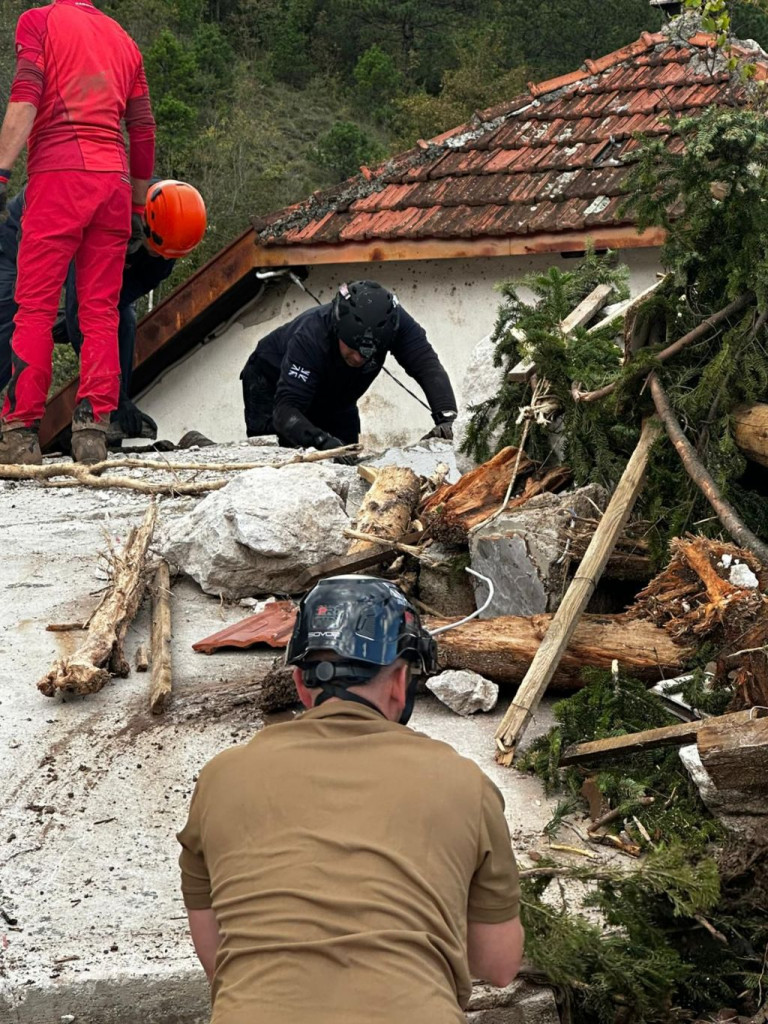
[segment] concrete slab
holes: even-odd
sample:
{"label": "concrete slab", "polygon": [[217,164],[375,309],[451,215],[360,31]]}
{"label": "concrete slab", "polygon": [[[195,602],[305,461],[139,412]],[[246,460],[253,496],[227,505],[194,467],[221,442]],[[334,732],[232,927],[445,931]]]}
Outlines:
{"label": "concrete slab", "polygon": [[[169,714],[155,719],[147,712],[149,676],[135,673],[88,698],[46,699],[34,687],[54,659],[75,646],[78,634],[45,632],[47,623],[81,621],[98,599],[105,534],[118,541],[142,517],[148,498],[135,493],[5,484],[0,484],[2,567],[0,574],[0,1020],[21,1024],[49,1024],[61,1020],[87,1024],[198,1024],[207,1020],[207,990],[189,941],[177,877],[175,832],[183,825],[196,773],[209,758],[229,744],[246,740],[264,724],[250,701],[254,681],[263,676],[275,653],[233,652],[205,655],[192,652],[191,643],[243,617],[243,608],[206,597],[191,581],[180,580],[172,590],[174,701]],[[513,841],[518,852],[541,842],[540,832],[554,808],[535,780],[494,765],[492,736],[501,711],[463,720],[431,698],[422,699],[413,718],[414,727],[451,743],[463,754],[476,759],[504,791]],[[199,462],[254,461],[255,448],[245,445],[194,452]],[[130,631],[126,650],[131,664],[135,647],[148,639],[148,612],[144,607]],[[167,518],[189,507],[190,499],[162,499],[159,515]],[[550,723],[546,707],[529,733],[529,739]],[[191,462],[190,453],[169,453],[168,461]]]}

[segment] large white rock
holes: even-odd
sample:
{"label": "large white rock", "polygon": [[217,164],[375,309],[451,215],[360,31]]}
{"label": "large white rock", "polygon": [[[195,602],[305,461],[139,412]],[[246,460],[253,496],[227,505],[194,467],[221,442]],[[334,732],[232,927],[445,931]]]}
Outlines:
{"label": "large white rock", "polygon": [[468,716],[478,711],[491,711],[498,701],[499,686],[478,673],[468,670],[447,670],[428,680],[426,685],[441,701],[458,714]]}
{"label": "large white rock", "polygon": [[[501,366],[495,366],[493,360],[495,347],[489,334],[476,345],[470,357],[468,365],[458,391],[458,414],[454,424],[454,441],[459,469],[464,473],[477,465],[470,457],[460,453],[460,448],[465,439],[471,416],[470,407],[481,403],[496,395],[500,388],[503,370]],[[494,446],[493,437],[490,442],[492,451]],[[496,439],[500,434],[500,429],[495,434]]]}
{"label": "large white rock", "polygon": [[349,542],[342,533],[350,522],[345,510],[347,484],[330,466],[298,464],[281,468],[269,467],[245,471],[220,490],[210,493],[188,513],[168,523],[160,533],[159,546],[162,556],[197,581],[205,592],[228,598],[240,598],[257,594],[288,594],[300,591],[299,579],[308,566],[345,552]]}

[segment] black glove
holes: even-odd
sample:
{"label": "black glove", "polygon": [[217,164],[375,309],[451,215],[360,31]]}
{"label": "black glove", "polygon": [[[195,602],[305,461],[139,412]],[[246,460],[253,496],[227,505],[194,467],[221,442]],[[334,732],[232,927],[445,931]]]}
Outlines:
{"label": "black glove", "polygon": [[152,418],[145,414],[130,400],[121,396],[118,407],[111,415],[111,423],[117,424],[125,437],[155,439],[157,435],[157,426]]}
{"label": "black glove", "polygon": [[[343,447],[345,446],[345,442],[329,434],[322,434],[317,440],[316,447],[320,450],[325,451]],[[333,460],[336,464],[354,466],[358,461],[356,456],[352,455],[336,456]]]}
{"label": "black glove", "polygon": [[453,440],[453,423],[456,417],[456,412],[452,412],[448,414],[443,414],[432,429],[420,439],[425,440],[431,438],[440,438],[448,440]]}
{"label": "black glove", "polygon": [[142,214],[134,212],[131,217],[131,235],[128,246],[128,253],[132,255],[139,250],[145,237],[144,223],[144,218]]}

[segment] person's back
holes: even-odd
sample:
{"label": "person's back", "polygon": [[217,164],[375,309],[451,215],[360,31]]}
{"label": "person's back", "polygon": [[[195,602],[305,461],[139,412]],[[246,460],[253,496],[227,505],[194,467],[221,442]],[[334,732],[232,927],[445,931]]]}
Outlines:
{"label": "person's back", "polygon": [[360,704],[336,701],[315,707],[297,721],[267,728],[246,746],[219,754],[201,773],[187,828],[181,833],[183,890],[189,908],[214,906],[220,934],[213,991],[213,1024],[359,1024],[364,1021],[392,1024],[458,1024],[471,989],[466,958],[467,919],[492,923],[516,917],[518,896],[508,880],[515,870],[498,791],[475,764],[459,756],[451,747],[413,732]]}
{"label": "person's back", "polygon": [[127,171],[126,150],[120,126],[129,100],[141,98],[148,109],[141,57],[137,46],[118,23],[83,0],[56,0],[51,5],[26,11],[20,18],[17,32],[19,61],[25,60],[25,46],[29,44],[29,60],[21,69],[15,85],[15,98],[24,99],[23,82],[26,77],[33,92],[44,67],[45,75],[34,126],[28,141],[28,168],[31,173],[48,170]]}

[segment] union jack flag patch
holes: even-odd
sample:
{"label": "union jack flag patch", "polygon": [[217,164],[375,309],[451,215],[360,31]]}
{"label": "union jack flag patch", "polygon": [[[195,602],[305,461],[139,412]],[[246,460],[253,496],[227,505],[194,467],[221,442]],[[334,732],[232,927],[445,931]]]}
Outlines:
{"label": "union jack flag patch", "polygon": [[310,374],[309,370],[296,364],[291,364],[288,376],[296,378],[302,382],[307,382]]}

